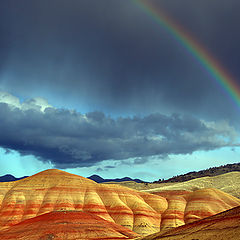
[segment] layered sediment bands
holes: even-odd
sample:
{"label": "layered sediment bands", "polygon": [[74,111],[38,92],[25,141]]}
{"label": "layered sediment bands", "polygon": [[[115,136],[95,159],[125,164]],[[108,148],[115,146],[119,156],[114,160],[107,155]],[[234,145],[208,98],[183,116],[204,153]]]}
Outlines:
{"label": "layered sediment bands", "polygon": [[218,214],[204,219],[202,219],[168,231],[163,233],[158,233],[138,239],[147,240],[156,240],[160,239],[175,240],[224,240],[230,239],[233,240],[240,240],[240,206],[232,209]]}
{"label": "layered sediment bands", "polygon": [[201,189],[201,190],[194,191],[194,192],[186,196],[187,202],[187,204],[185,210],[185,214],[184,219],[185,223],[189,223],[203,218],[208,217],[229,209],[240,205],[239,203],[239,199],[238,199],[216,189]]}
{"label": "layered sediment bands", "polygon": [[118,239],[132,239],[138,237],[139,235],[128,229],[119,225],[105,220],[95,215],[83,212],[75,211],[54,211],[21,222],[4,231],[0,233],[0,239],[3,240],[51,240],[49,239],[60,240],[65,239],[72,240],[81,239],[97,240],[105,239],[103,240]]}
{"label": "layered sediment bands", "polygon": [[0,198],[1,202],[0,217],[0,230],[7,229],[14,225],[31,218],[54,211],[70,211],[68,210],[80,211],[100,217],[108,221],[122,226],[141,235],[146,235],[177,226],[203,218],[231,208],[240,205],[240,201],[236,198],[217,190],[211,189],[205,189],[192,192],[170,191],[166,191],[152,194],[141,192],[117,185],[98,184],[91,180],[72,174],[67,173],[59,170],[47,170],[30,177],[11,183],[0,183]]}
{"label": "layered sediment bands", "polygon": [[161,230],[165,230],[169,228],[177,227],[203,218],[208,217],[229,209],[240,205],[240,200],[221,191],[216,189],[203,189],[192,192],[190,191],[180,191],[178,190],[174,191],[170,191],[156,192],[154,193],[167,199],[168,203],[168,207],[166,211],[162,215]]}
{"label": "layered sediment bands", "polygon": [[[170,228],[181,226],[181,225],[185,224],[184,213],[185,215],[185,210],[187,203],[186,199],[184,197],[186,196],[175,192],[170,192],[166,193],[167,192],[163,193],[162,194],[168,201],[168,206],[167,210],[163,213],[162,218],[161,226],[161,230],[164,230]],[[159,194],[161,197],[161,193],[159,193]]]}
{"label": "layered sediment bands", "polygon": [[93,214],[111,222],[124,226],[137,233],[144,235],[159,231],[160,229],[161,214],[167,209],[168,204],[165,198],[146,193],[142,193],[134,190],[116,185],[108,185],[98,184],[88,179],[58,170],[48,170],[10,184],[0,183],[1,200],[0,219],[0,229],[5,229],[24,220],[35,217],[39,215],[53,211],[68,210],[74,210],[83,211],[87,213]]}

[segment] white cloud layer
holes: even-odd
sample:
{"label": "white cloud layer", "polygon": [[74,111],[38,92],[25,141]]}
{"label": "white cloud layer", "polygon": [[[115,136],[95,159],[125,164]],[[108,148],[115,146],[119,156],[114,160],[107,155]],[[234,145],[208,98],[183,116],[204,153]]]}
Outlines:
{"label": "white cloud layer", "polygon": [[20,104],[20,100],[16,97],[6,92],[0,91],[0,103],[6,103],[12,108],[17,108],[23,111],[29,110],[32,109],[39,111],[44,112],[46,108],[51,108],[54,107],[50,105],[46,99],[39,97],[29,99],[21,103]]}

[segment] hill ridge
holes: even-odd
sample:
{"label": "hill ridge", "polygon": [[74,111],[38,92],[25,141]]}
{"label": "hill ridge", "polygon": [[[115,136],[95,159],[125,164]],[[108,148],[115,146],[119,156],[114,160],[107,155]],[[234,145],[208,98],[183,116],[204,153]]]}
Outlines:
{"label": "hill ridge", "polygon": [[87,178],[90,179],[98,183],[113,182],[117,182],[115,183],[119,182],[132,181],[139,183],[141,183],[145,182],[139,179],[133,179],[129,177],[116,178],[110,179],[105,179],[100,176],[96,174],[93,175],[91,175],[91,176]]}
{"label": "hill ridge", "polygon": [[216,176],[231,172],[238,171],[240,172],[240,163],[235,163],[233,164],[229,164],[223,165],[216,167],[212,167],[204,170],[188,172],[188,173],[175,176],[172,177],[166,180],[162,179],[157,180],[159,181],[155,181],[152,183],[168,183],[183,182],[198,178],[205,177],[209,176],[210,177]]}

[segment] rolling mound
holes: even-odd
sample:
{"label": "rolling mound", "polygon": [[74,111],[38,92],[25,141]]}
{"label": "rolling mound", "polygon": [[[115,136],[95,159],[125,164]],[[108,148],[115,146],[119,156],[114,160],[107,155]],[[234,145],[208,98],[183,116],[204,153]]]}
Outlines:
{"label": "rolling mound", "polygon": [[93,181],[77,175],[67,173],[63,171],[50,169],[39,173],[27,178],[14,182],[0,183],[0,231],[8,228],[25,220],[54,211],[66,211],[73,210],[95,215],[110,222],[123,226],[136,233],[144,236],[162,230],[174,227],[200,219],[240,205],[240,200],[221,191],[214,189],[204,189],[192,192],[179,192],[173,191],[157,192],[153,194],[138,191],[117,185],[98,184]]}
{"label": "rolling mound", "polygon": [[3,240],[29,240],[27,239],[36,240],[49,240],[53,239],[55,240],[60,239],[58,240],[66,239],[70,240],[81,239],[98,240],[104,239],[108,240],[113,239],[132,239],[138,237],[139,235],[126,228],[111,222],[105,220],[95,215],[78,211],[54,211],[24,221],[17,224],[13,226],[9,229],[0,233],[0,239]]}
{"label": "rolling mound", "polygon": [[225,193],[219,190],[215,189],[202,189],[191,192],[189,191],[170,191],[156,192],[154,193],[167,199],[168,203],[168,209],[163,213],[162,217],[161,230],[165,230],[169,228],[173,228],[196,221],[203,218],[211,216],[231,208],[234,207],[239,206],[240,200]]}
{"label": "rolling mound", "polygon": [[143,238],[138,238],[144,240],[158,240],[158,239],[177,240],[227,240],[225,239],[238,240],[240,237],[240,206],[232,209],[210,217],[185,225],[163,233],[157,233],[150,236],[147,236]]}

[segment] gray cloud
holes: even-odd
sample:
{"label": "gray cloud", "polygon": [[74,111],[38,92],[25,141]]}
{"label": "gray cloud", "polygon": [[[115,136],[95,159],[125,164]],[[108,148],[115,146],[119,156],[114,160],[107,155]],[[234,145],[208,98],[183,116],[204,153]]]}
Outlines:
{"label": "gray cloud", "polygon": [[[56,167],[63,168],[92,166],[104,160],[122,160],[130,158],[136,158],[136,163],[140,163],[147,157],[155,155],[162,156],[166,156],[170,154],[182,154],[191,153],[198,150],[210,150],[227,146],[235,146],[238,135],[234,128],[224,121],[216,122],[209,122],[186,115],[175,114],[168,116],[157,113],[142,117],[120,117],[115,119],[108,116],[101,112],[92,112],[84,114],[71,110],[48,107],[43,110],[32,105],[40,103],[39,101],[27,100],[26,103],[30,103],[29,108],[25,108],[25,103],[16,106],[0,101],[0,146],[6,149],[16,150],[23,155],[33,155],[43,161],[51,161]],[[45,100],[44,105],[48,105]]]}
{"label": "gray cloud", "polygon": [[99,167],[95,170],[98,172],[100,172],[104,171],[104,169]]}
{"label": "gray cloud", "polygon": [[147,157],[138,157],[136,158],[135,158],[133,162],[135,166],[136,163],[137,164],[143,164],[148,162],[149,160],[149,158]]}

